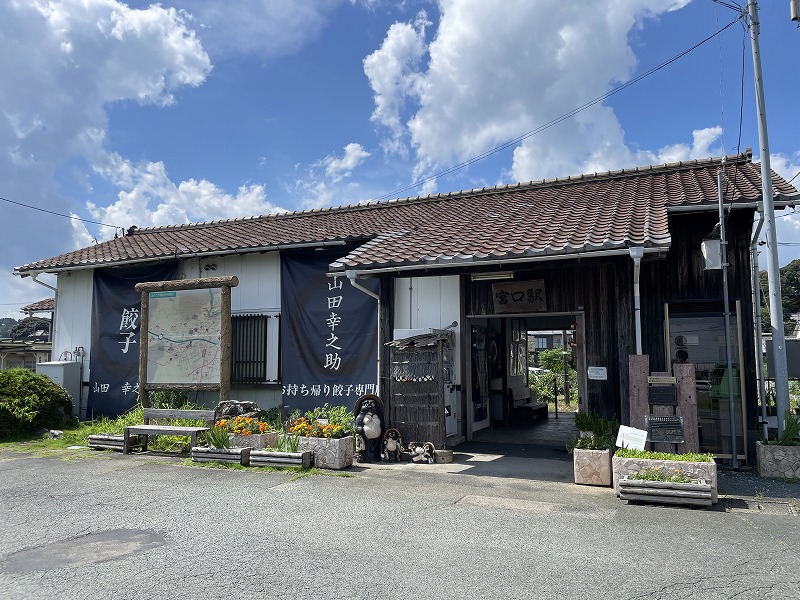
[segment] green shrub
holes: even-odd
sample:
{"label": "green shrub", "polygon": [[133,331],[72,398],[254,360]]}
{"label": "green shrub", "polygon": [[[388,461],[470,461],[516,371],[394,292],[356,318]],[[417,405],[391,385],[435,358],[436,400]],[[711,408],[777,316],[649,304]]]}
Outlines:
{"label": "green shrub", "polygon": [[788,410],[785,415],[784,429],[777,441],[777,445],[790,446],[800,445],[800,416],[794,415]]}
{"label": "green shrub", "polygon": [[187,391],[165,390],[148,391],[149,405],[151,408],[164,409],[181,409],[194,408],[189,401],[189,395]]}
{"label": "green shrub", "polygon": [[619,424],[616,420],[608,419],[594,412],[589,412],[585,413],[579,412],[575,414],[575,419],[576,427],[581,431],[586,433],[580,437],[575,437],[571,443],[567,445],[567,450],[571,453],[574,448],[583,449],[602,450],[614,448],[619,428]]}
{"label": "green shrub", "polygon": [[681,454],[673,453],[650,451],[641,450],[626,448],[620,448],[615,452],[615,456],[623,458],[636,458],[662,460],[680,461],[689,462],[714,462],[714,458],[712,454],[705,454],[685,453]]}
{"label": "green shrub", "polygon": [[72,399],[64,389],[45,376],[36,374],[23,368],[14,368],[0,371],[0,438],[35,432],[42,429],[61,429],[76,425],[77,421],[72,415]]}

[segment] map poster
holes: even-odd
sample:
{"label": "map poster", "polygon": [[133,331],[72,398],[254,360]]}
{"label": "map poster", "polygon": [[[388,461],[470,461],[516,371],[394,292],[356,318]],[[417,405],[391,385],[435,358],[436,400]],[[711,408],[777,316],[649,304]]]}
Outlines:
{"label": "map poster", "polygon": [[147,384],[220,384],[222,302],[220,288],[149,292],[148,324]]}

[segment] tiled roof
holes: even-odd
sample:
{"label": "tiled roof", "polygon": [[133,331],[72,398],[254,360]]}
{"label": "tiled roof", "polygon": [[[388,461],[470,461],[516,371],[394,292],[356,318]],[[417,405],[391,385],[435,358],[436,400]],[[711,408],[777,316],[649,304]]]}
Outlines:
{"label": "tiled roof", "polygon": [[[25,274],[202,255],[216,255],[283,248],[299,245],[362,240],[362,246],[331,267],[360,269],[402,265],[454,264],[542,256],[551,256],[639,246],[668,249],[671,240],[668,228],[668,211],[682,207],[709,208],[717,205],[716,174],[722,159],[707,159],[572,177],[324,209],[278,214],[233,220],[140,229],[119,238],[15,268],[16,273]],[[752,163],[750,153],[727,157],[726,171],[729,182],[725,201],[753,203],[761,198],[760,166]],[[775,202],[792,203],[800,196],[795,188],[773,173]]]}
{"label": "tiled roof", "polygon": [[55,297],[49,298],[32,303],[22,307],[19,311],[26,314],[30,314],[38,312],[46,312],[55,310]]}

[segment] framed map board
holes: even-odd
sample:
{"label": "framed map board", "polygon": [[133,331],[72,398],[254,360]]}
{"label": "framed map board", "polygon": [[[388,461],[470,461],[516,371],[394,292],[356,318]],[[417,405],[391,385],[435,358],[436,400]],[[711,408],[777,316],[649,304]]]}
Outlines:
{"label": "framed map board", "polygon": [[[139,374],[140,390],[162,390],[220,391],[220,400],[229,400],[230,388],[231,327],[231,308],[230,289],[239,284],[236,276],[199,279],[140,283],[134,288],[142,294]],[[147,394],[139,395],[146,407]]]}
{"label": "framed map board", "polygon": [[147,383],[180,384],[220,384],[221,326],[221,290],[217,288],[149,292],[148,327]]}

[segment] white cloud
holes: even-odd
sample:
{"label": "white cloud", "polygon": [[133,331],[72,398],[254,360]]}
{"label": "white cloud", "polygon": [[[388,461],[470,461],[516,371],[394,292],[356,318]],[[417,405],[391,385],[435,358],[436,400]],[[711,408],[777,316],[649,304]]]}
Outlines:
{"label": "white cloud", "polygon": [[415,84],[420,74],[418,70],[422,59],[427,50],[425,43],[425,28],[430,24],[424,11],[418,14],[415,24],[396,23],[391,26],[381,47],[364,59],[364,69],[374,93],[375,108],[370,120],[388,130],[388,136],[382,140],[382,147],[387,154],[395,153],[405,156],[407,151],[403,139],[405,135],[405,124],[400,121],[407,99],[415,93]]}
{"label": "white cloud", "polygon": [[[430,62],[422,68],[424,27],[401,24],[392,25],[381,48],[365,60],[365,72],[375,93],[373,120],[386,128],[385,150],[397,151],[406,136],[417,154],[417,178],[471,158],[560,117],[566,110],[585,104],[630,78],[637,60],[628,43],[628,35],[646,19],[684,6],[689,0],[601,0],[589,3],[564,2],[560,0],[440,0],[441,19],[434,38],[427,47]],[[589,166],[624,161],[630,157],[619,122],[610,107],[594,106],[552,129],[526,139],[517,146],[510,172],[515,180],[538,179],[582,172]]]}
{"label": "white cloud", "polygon": [[370,154],[359,144],[355,143],[351,143],[345,146],[343,155],[340,159],[333,156],[325,157],[320,163],[325,166],[326,175],[335,183],[339,182],[342,178],[350,176],[353,169],[359,166]]}
{"label": "white cloud", "polygon": [[[137,185],[136,170],[120,159],[114,167],[104,148],[110,103],[131,102],[164,107],[175,103],[182,88],[201,85],[212,68],[210,60],[179,11],[154,4],[138,11],[117,0],[52,0],[48,2],[0,2],[0,135],[0,179],[3,183],[3,196],[65,215],[74,214],[76,208],[56,192],[53,181],[59,169],[99,162],[105,166],[113,184]],[[15,205],[3,206],[6,222],[27,223],[25,228],[10,229],[5,237],[0,270],[10,272],[13,267],[69,250],[71,241],[81,246],[93,241],[83,224],[47,217]],[[18,285],[30,292],[30,285],[16,280]],[[25,300],[37,300],[40,292]]]}
{"label": "white cloud", "polygon": [[[790,245],[800,243],[800,214],[791,208],[776,212],[776,234],[778,242],[779,265],[784,266],[790,262],[800,258],[800,246]],[[770,168],[797,188],[800,178],[800,150],[789,156],[782,154],[770,154]],[[766,257],[762,256],[760,265],[762,269],[766,268]],[[760,238],[765,239],[764,232]]]}
{"label": "white cloud", "polygon": [[[93,218],[101,222],[125,226],[136,225],[140,228],[201,221],[210,221],[278,212],[284,210],[266,201],[266,189],[260,185],[241,186],[234,195],[225,192],[209,181],[191,179],[176,185],[168,176],[163,162],[147,162],[134,166],[114,154],[110,162],[120,165],[125,181],[133,181],[133,186],[128,190],[119,192],[117,201],[103,208],[87,201],[87,206]],[[101,234],[105,240],[113,237],[114,231],[107,228]]]}
{"label": "white cloud", "polygon": [[327,25],[329,15],[344,0],[239,0],[235,2],[221,2],[217,0],[176,0],[173,4],[191,13],[198,37],[202,40],[204,48],[216,59],[225,59],[237,56],[259,56],[263,61],[291,54],[316,37],[322,28]]}

